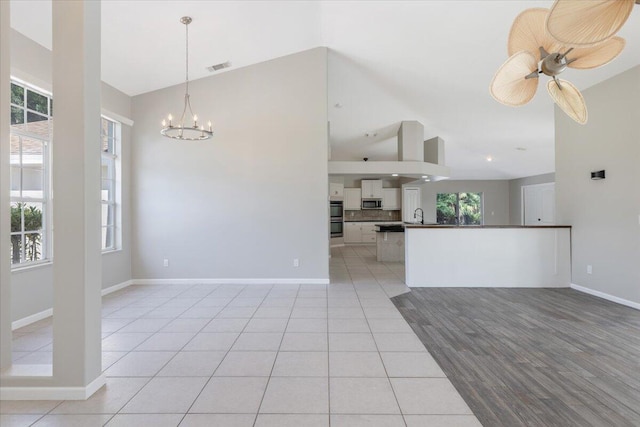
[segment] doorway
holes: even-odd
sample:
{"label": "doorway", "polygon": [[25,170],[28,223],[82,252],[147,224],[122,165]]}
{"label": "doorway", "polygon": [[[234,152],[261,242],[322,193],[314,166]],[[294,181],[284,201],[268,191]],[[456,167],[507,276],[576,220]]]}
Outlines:
{"label": "doorway", "polygon": [[544,184],[530,185],[522,187],[522,205],[521,209],[522,215],[522,224],[530,226],[543,225],[554,225],[556,220],[555,215],[555,183],[546,183]]}

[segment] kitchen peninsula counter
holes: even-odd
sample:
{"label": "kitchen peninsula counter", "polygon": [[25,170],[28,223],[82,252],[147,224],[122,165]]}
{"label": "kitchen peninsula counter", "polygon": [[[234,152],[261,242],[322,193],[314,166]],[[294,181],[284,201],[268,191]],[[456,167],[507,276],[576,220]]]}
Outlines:
{"label": "kitchen peninsula counter", "polygon": [[521,226],[499,225],[474,226],[405,224],[404,240],[405,244],[406,284],[411,287],[570,287],[570,253],[571,227],[565,225],[543,226]]}

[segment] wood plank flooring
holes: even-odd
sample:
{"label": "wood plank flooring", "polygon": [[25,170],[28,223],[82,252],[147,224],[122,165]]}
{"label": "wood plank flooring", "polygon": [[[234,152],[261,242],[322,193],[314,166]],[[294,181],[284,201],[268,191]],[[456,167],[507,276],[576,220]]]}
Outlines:
{"label": "wood plank flooring", "polygon": [[395,297],[393,301],[484,426],[640,426],[640,311],[568,289],[427,288],[414,288],[411,292]]}

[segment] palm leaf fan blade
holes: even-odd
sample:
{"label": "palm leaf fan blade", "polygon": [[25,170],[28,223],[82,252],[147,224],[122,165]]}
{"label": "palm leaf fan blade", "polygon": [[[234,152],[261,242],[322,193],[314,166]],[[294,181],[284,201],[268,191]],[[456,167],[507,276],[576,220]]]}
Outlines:
{"label": "palm leaf fan blade", "polygon": [[533,78],[525,79],[526,76],[537,70],[537,60],[535,56],[529,52],[525,51],[520,51],[510,57],[497,71],[490,85],[490,92],[494,99],[503,104],[510,106],[520,106],[529,102],[535,95],[539,78]]}
{"label": "palm leaf fan blade", "polygon": [[588,116],[586,104],[582,95],[576,87],[568,81],[559,79],[555,80],[548,80],[547,87],[548,91],[551,97],[554,101],[567,115],[580,124],[584,124],[587,122]]}
{"label": "palm leaf fan blade", "polygon": [[547,30],[551,37],[564,45],[574,47],[585,47],[592,46],[605,41],[615,35],[627,20],[634,6],[634,0],[556,0],[549,13],[546,23]]}
{"label": "palm leaf fan blade", "polygon": [[579,69],[590,69],[599,67],[607,64],[612,61],[621,53],[624,48],[626,43],[624,39],[620,37],[614,37],[593,47],[591,47],[574,49],[569,55],[571,60],[568,65],[569,67]]}
{"label": "palm leaf fan blade", "polygon": [[548,52],[554,52],[559,50],[554,40],[549,37],[545,28],[545,24],[549,10],[542,8],[532,8],[524,11],[516,17],[511,27],[508,39],[508,53],[510,57],[517,52],[524,50],[533,54],[538,60],[542,59],[539,53],[539,48],[542,47]]}

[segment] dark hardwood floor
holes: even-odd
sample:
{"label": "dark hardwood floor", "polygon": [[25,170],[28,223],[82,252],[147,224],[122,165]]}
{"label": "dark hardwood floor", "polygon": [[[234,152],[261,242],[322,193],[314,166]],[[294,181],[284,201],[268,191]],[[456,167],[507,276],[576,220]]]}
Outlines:
{"label": "dark hardwood floor", "polygon": [[436,288],[413,288],[412,292],[395,297],[393,301],[484,426],[640,426],[640,311],[567,289]]}

